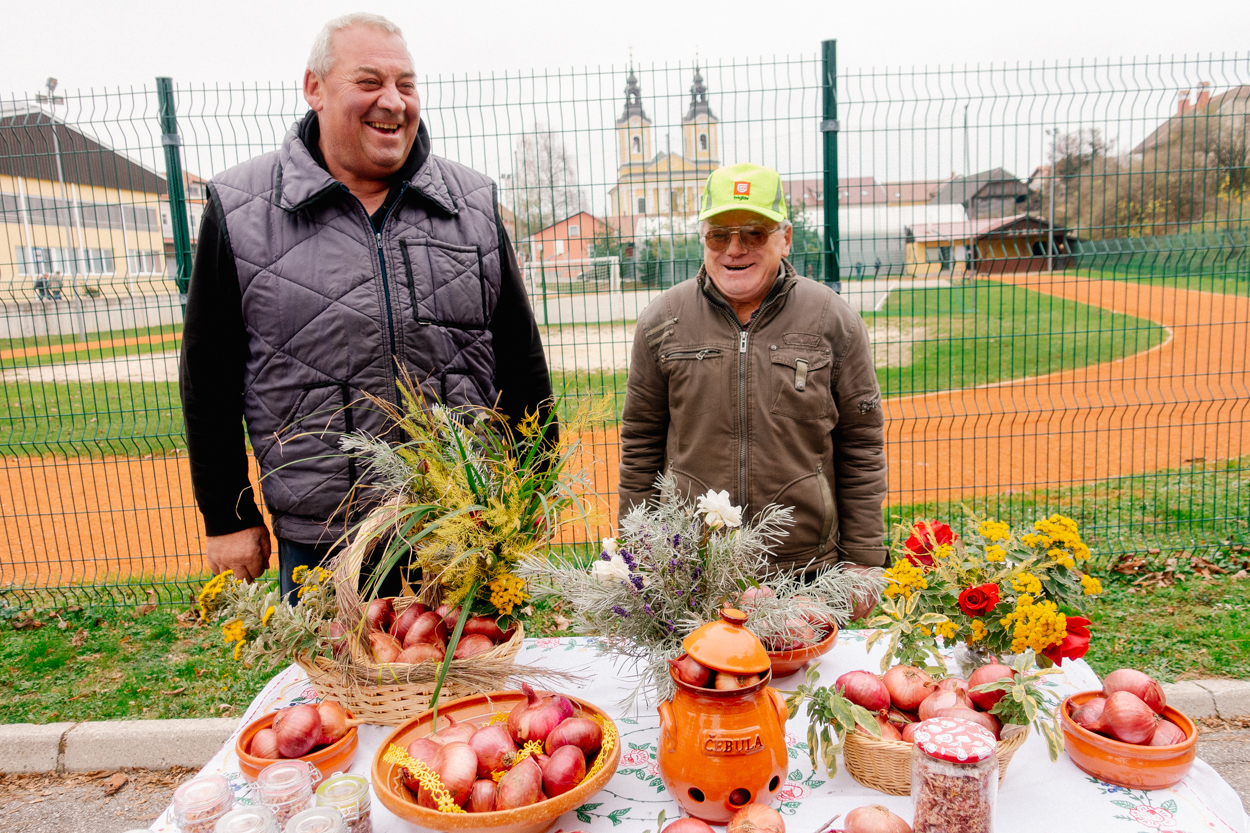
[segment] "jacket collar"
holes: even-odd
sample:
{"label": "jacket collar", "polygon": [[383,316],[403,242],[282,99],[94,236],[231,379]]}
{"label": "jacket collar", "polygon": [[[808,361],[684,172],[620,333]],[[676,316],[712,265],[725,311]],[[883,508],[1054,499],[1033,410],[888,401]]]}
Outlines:
{"label": "jacket collar", "polygon": [[[275,175],[274,190],[274,203],[289,212],[296,212],[330,195],[346,190],[346,186],[331,176],[309,149],[301,136],[301,123],[297,121],[288,132],[279,151],[279,164]],[[414,145],[413,154],[423,153],[425,158],[408,180],[408,186],[448,214],[457,215],[459,210],[456,200],[437,160],[429,151],[430,141],[423,121],[419,126],[417,141]]]}
{"label": "jacket collar", "polygon": [[[787,259],[783,258],[779,274],[772,287],[761,303],[760,308],[768,307],[763,317],[754,321],[751,325],[756,326],[774,315],[784,301],[784,297],[789,293],[797,282],[798,277],[797,272]],[[737,322],[737,317],[728,301],[722,295],[708,275],[705,264],[701,266],[696,277],[702,292],[712,303],[725,309]],[[779,303],[771,303],[776,299]]]}

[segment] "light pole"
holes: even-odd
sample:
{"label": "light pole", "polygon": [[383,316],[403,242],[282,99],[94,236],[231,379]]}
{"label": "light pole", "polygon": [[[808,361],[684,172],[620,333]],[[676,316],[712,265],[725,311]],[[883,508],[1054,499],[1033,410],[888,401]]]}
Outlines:
{"label": "light pole", "polygon": [[1049,213],[1047,260],[1047,272],[1053,272],[1054,264],[1054,242],[1055,186],[1057,171],[1056,147],[1058,128],[1056,127],[1046,131],[1052,137]]}
{"label": "light pole", "polygon": [[[72,211],[72,204],[69,198],[64,178],[62,159],[56,125],[55,109],[57,104],[65,101],[64,97],[60,97],[53,95],[58,83],[57,78],[49,77],[46,81],[47,95],[37,94],[35,99],[39,102],[48,102],[50,112],[50,128],[53,140],[57,177],[62,199],[65,205],[68,219]],[[85,341],[86,331],[85,312],[77,284],[78,270],[78,257],[75,255],[71,280],[78,303],[79,323],[78,341]],[[72,219],[70,224],[65,230],[66,234],[64,240],[65,246],[61,247],[61,264],[68,266],[64,254],[70,247],[73,236]],[[57,224],[60,228],[59,210],[56,211],[58,218]]]}

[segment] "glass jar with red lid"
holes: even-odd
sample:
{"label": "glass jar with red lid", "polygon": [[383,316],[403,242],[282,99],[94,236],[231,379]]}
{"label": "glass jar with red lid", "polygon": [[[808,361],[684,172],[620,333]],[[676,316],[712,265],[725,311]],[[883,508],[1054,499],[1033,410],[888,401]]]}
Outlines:
{"label": "glass jar with red lid", "polygon": [[998,784],[999,763],[996,752],[997,742],[992,733],[978,724],[957,718],[937,717],[924,721],[916,728],[912,767],[911,794],[915,810],[913,833],[993,833],[995,825],[995,808]]}

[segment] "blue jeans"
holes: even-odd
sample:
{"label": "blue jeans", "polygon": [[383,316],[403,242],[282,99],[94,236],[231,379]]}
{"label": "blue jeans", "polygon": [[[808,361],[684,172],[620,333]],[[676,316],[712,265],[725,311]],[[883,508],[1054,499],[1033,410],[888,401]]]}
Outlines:
{"label": "blue jeans", "polygon": [[[294,604],[297,586],[292,579],[292,573],[296,567],[327,566],[340,549],[333,544],[309,544],[278,538],[278,549],[281,592],[288,603]],[[391,570],[379,585],[377,596],[382,597],[399,595],[402,587],[398,568]],[[361,570],[361,576],[367,576],[385,548],[380,544],[366,560]]]}

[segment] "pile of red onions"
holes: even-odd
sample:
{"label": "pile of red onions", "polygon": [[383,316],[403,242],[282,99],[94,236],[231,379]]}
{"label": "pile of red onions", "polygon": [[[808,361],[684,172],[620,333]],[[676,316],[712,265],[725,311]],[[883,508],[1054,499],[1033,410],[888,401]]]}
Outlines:
{"label": "pile of red onions", "polygon": [[255,757],[271,760],[298,758],[343,739],[351,728],[359,725],[361,721],[351,718],[341,704],[332,700],[325,700],[318,704],[302,704],[279,710],[275,715],[271,727],[259,730],[251,739],[246,751]]}
{"label": "pile of red onions", "polygon": [[1147,674],[1133,669],[1119,669],[1106,676],[1102,696],[1096,696],[1069,710],[1072,720],[1087,730],[1130,744],[1158,746],[1172,745],[1184,742],[1187,738],[1185,731],[1164,716],[1166,700],[1161,686]]}
{"label": "pile of red onions", "polygon": [[758,684],[764,678],[759,674],[739,675],[726,672],[718,672],[699,663],[686,653],[680,657],[668,661],[671,667],[673,677],[681,682],[694,687],[718,690],[736,690]]}
{"label": "pile of red onions", "polygon": [[[570,791],[584,780],[601,750],[603,739],[603,728],[593,720],[578,716],[567,697],[551,692],[538,692],[525,683],[521,684],[527,699],[513,708],[505,722],[478,727],[450,719],[450,724],[427,737],[418,739],[408,746],[409,756],[425,763],[436,773],[456,803],[469,812],[487,812],[525,807]],[[433,797],[407,772],[404,781],[420,806],[438,808]],[[542,743],[543,753],[520,757],[521,748],[530,740]],[[497,783],[492,776],[504,773]]]}
{"label": "pile of red onions", "polygon": [[[418,664],[427,661],[442,662],[449,648],[448,641],[460,617],[461,609],[443,605],[434,610],[420,602],[413,603],[397,613],[396,598],[378,598],[371,601],[365,613],[366,637],[372,655],[380,663]],[[504,630],[494,618],[483,616],[470,616],[466,621],[461,637],[454,650],[454,659],[464,659],[485,653],[512,638],[514,629]],[[340,624],[338,634],[331,633],[332,639],[342,637],[343,628]]]}

